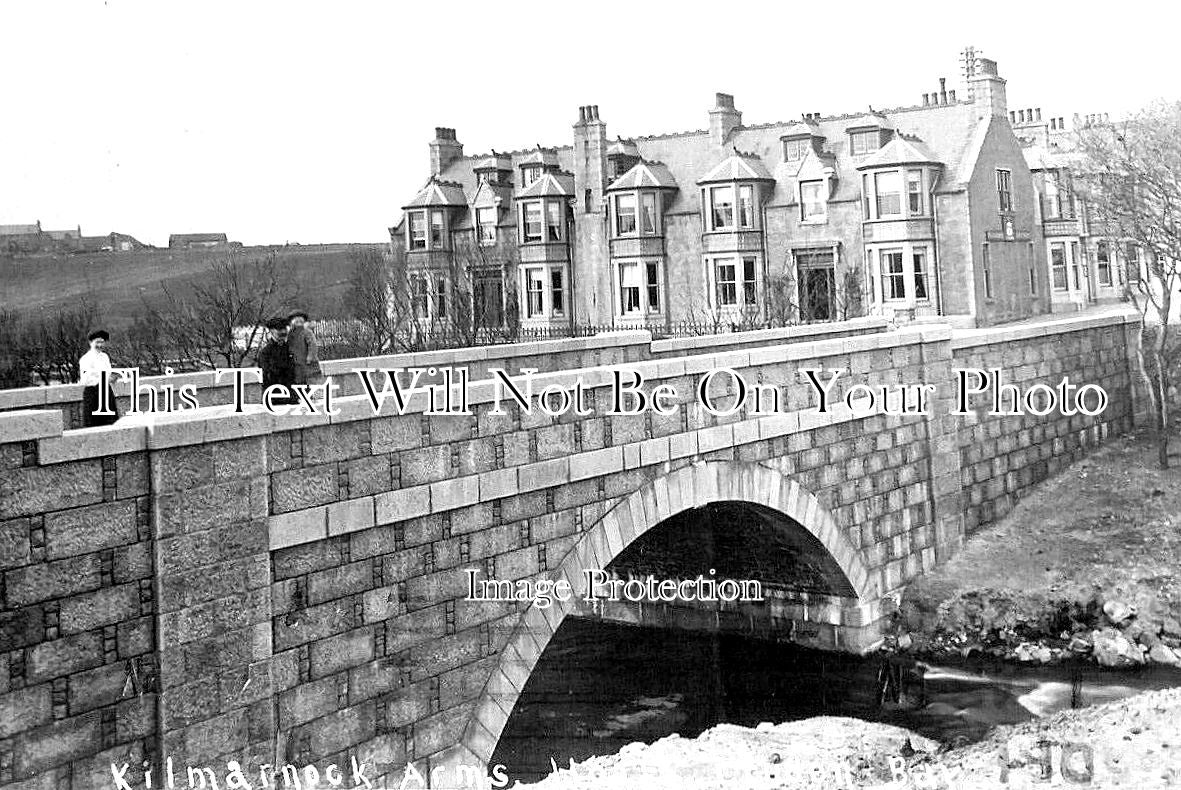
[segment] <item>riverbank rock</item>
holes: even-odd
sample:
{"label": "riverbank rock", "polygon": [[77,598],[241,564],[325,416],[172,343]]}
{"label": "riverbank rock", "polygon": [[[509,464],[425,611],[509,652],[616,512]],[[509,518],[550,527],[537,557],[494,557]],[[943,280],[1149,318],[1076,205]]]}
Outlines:
{"label": "riverbank rock", "polygon": [[1144,659],[1140,648],[1114,629],[1106,629],[1092,632],[1093,654],[1096,660],[1100,665],[1110,667],[1125,667],[1143,663]]}
{"label": "riverbank rock", "polygon": [[1177,652],[1161,643],[1158,643],[1151,647],[1148,654],[1149,659],[1155,663],[1173,666],[1181,665],[1181,657]]}
{"label": "riverbank rock", "polygon": [[1118,626],[1131,617],[1134,613],[1133,609],[1129,606],[1121,601],[1115,600],[1109,600],[1103,606],[1104,613],[1113,624]]}

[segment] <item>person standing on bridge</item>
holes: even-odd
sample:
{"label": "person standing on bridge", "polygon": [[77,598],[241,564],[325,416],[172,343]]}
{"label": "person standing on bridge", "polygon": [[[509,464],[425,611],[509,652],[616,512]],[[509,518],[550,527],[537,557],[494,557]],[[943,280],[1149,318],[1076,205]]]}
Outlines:
{"label": "person standing on bridge", "polygon": [[[118,419],[115,396],[110,384],[112,365],[108,354],[104,352],[105,345],[111,337],[106,330],[96,330],[87,335],[91,347],[79,360],[80,382],[83,386],[82,411],[82,427],[90,427],[114,424]],[[100,388],[103,382],[102,371],[107,371],[107,378],[105,403],[100,403]],[[105,406],[109,414],[95,414],[100,410],[100,406]]]}
{"label": "person standing on bridge", "polygon": [[257,354],[256,361],[262,372],[262,386],[264,391],[270,386],[281,385],[287,388],[289,393],[286,397],[277,397],[272,400],[276,404],[292,404],[297,400],[290,392],[290,388],[295,382],[295,367],[288,343],[288,321],[282,318],[272,318],[265,323],[269,334],[266,342]]}
{"label": "person standing on bridge", "polygon": [[309,317],[305,311],[295,311],[288,317],[289,327],[287,343],[293,359],[294,367],[294,383],[303,385],[318,384],[321,372],[318,356],[318,345],[315,335],[307,324]]}

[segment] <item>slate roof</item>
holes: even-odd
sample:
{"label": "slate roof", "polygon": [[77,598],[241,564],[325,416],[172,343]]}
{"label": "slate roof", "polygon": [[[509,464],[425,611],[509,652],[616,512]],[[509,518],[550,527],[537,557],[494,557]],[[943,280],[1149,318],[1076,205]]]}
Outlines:
{"label": "slate roof", "polygon": [[8,225],[0,225],[0,236],[27,235],[39,235],[41,230],[38,224],[27,225],[25,224],[10,224]]}
{"label": "slate roof", "polygon": [[560,164],[556,149],[548,149],[538,146],[537,148],[526,155],[519,161],[518,166],[533,165],[539,164],[549,167],[556,167]]}
{"label": "slate roof", "polygon": [[1023,148],[1023,155],[1030,170],[1048,170],[1078,167],[1083,161],[1082,155],[1078,153],[1053,147],[1047,148],[1040,145],[1034,145]]}
{"label": "slate roof", "polygon": [[634,140],[626,140],[619,138],[608,146],[606,153],[608,157],[617,155],[630,156],[636,157],[640,156],[639,150]]}
{"label": "slate roof", "polygon": [[515,197],[519,200],[523,199],[545,197],[572,197],[574,193],[574,178],[572,174],[547,172],[528,187],[518,192]]}
{"label": "slate roof", "polygon": [[735,147],[734,152],[715,165],[703,176],[698,179],[697,183],[702,184],[722,182],[753,180],[774,180],[761,159],[754,155],[740,152]]}
{"label": "slate roof", "polygon": [[440,206],[464,206],[468,204],[463,186],[459,183],[431,178],[413,199],[403,208],[407,209]]}
{"label": "slate roof", "polygon": [[[707,129],[632,138],[640,154],[646,162],[661,161],[673,182],[682,186],[695,184],[733,154],[735,149],[747,153],[746,161],[754,167],[753,158],[775,182],[770,199],[771,203],[795,202],[796,182],[806,167],[831,167],[835,186],[830,201],[860,201],[860,175],[856,168],[868,158],[850,156],[848,130],[875,124],[918,139],[934,160],[944,164],[945,177],[936,190],[941,193],[961,191],[970,178],[991,120],[978,120],[976,106],[963,100],[954,104],[926,105],[819,118],[812,125],[797,121],[768,123],[735,128],[723,148],[713,144]],[[810,166],[811,156],[800,162],[783,162],[782,138],[802,128],[824,139],[824,153]],[[476,192],[476,180],[473,165],[488,156],[462,157],[449,164],[441,178],[460,184],[469,200]],[[699,212],[700,190],[683,188],[675,191],[667,210],[671,213]],[[552,149],[562,170],[572,170],[574,153],[571,145]],[[515,169],[538,152],[535,148],[507,153]]]}
{"label": "slate roof", "polygon": [[169,246],[174,246],[178,244],[195,243],[225,243],[229,240],[225,233],[190,233],[186,234],[171,234],[169,237]]}
{"label": "slate roof", "polygon": [[921,140],[913,139],[908,139],[896,134],[887,144],[863,159],[857,167],[858,170],[895,165],[916,164],[931,164],[941,162],[929,150]]}
{"label": "slate roof", "polygon": [[617,179],[607,187],[607,191],[627,190],[641,188],[677,189],[678,185],[667,167],[662,162],[649,162],[641,161]]}

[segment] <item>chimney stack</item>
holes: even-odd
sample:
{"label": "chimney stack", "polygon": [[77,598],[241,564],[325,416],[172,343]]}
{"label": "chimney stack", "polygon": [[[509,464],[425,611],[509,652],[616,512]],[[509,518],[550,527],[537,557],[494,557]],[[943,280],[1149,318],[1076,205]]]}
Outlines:
{"label": "chimney stack", "polygon": [[429,144],[430,156],[430,166],[432,176],[440,176],[448,167],[451,163],[463,156],[463,145],[457,141],[455,129],[446,127],[435,127],[435,139]]}
{"label": "chimney stack", "polygon": [[940,77],[939,80],[940,85],[939,98],[939,104],[947,104],[946,78]]}
{"label": "chimney stack", "polygon": [[733,95],[718,92],[716,96],[715,108],[709,111],[710,127],[710,140],[716,146],[721,146],[725,144],[734,129],[741,127],[742,123],[742,113],[736,109]]}
{"label": "chimney stack", "polygon": [[1004,117],[1008,115],[1006,88],[1006,81],[999,76],[996,62],[990,59],[980,57],[970,48],[965,51],[965,76],[972,100],[977,109],[977,118],[993,116]]}

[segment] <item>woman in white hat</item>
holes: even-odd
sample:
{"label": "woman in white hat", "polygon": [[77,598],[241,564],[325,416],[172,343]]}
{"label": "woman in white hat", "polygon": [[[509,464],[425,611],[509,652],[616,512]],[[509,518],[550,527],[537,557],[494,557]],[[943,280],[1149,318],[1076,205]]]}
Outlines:
{"label": "woman in white hat", "polygon": [[[114,393],[109,384],[112,366],[108,355],[103,350],[110,337],[106,330],[96,330],[87,335],[91,347],[79,360],[80,383],[83,385],[82,420],[83,427],[89,427],[113,424],[118,418]],[[95,414],[99,409],[99,389],[102,379],[101,373],[108,370],[107,407],[113,414]]]}

